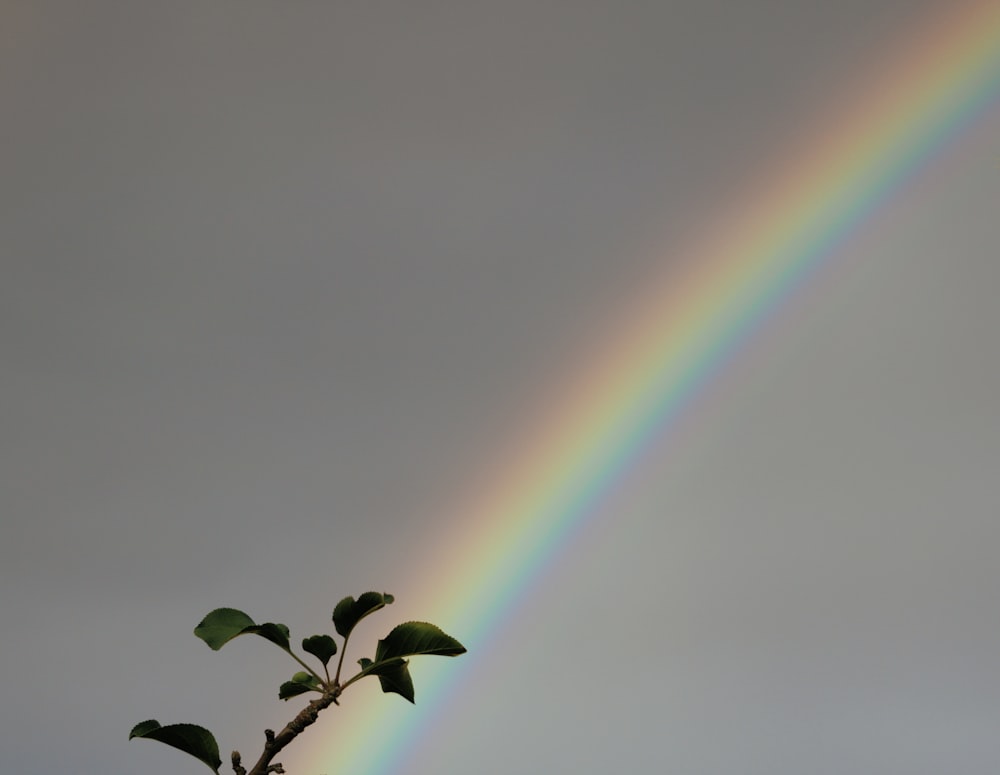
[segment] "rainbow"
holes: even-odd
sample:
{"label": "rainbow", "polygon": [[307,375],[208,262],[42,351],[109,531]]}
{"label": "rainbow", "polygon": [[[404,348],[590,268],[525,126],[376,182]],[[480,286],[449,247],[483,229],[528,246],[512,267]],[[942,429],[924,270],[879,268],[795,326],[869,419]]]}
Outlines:
{"label": "rainbow", "polygon": [[[420,665],[418,708],[388,725],[384,703],[347,700],[328,741],[316,740],[310,770],[348,775],[378,775],[402,771],[400,761],[458,681],[541,572],[655,440],[661,440],[681,414],[772,314],[844,248],[847,240],[915,176],[1000,102],[1000,3],[989,1],[948,5],[904,32],[875,71],[866,72],[864,83],[850,84],[798,146],[748,184],[729,215],[714,222],[712,235],[679,251],[629,308],[629,316],[594,349],[592,355],[524,425],[529,430],[504,450],[476,494],[460,501],[448,540],[450,555],[429,558],[420,568],[421,589],[408,591],[428,618],[462,639],[471,654],[441,667]],[[372,730],[387,744],[371,746]]]}

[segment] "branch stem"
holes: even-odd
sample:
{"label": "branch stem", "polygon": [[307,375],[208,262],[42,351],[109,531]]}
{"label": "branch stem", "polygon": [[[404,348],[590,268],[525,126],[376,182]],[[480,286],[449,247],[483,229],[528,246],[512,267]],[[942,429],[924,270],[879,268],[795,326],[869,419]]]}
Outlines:
{"label": "branch stem", "polygon": [[317,720],[319,712],[325,709],[335,702],[340,693],[339,687],[334,687],[325,691],[321,698],[313,700],[288,723],[281,731],[276,734],[268,730],[263,753],[246,775],[266,775],[273,772],[281,772],[276,765],[271,765],[272,759],[303,731]]}

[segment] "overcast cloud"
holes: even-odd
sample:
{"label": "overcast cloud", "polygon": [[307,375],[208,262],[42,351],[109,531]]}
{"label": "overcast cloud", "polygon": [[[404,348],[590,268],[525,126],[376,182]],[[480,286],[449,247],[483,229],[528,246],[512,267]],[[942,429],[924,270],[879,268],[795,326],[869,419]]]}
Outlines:
{"label": "overcast cloud", "polygon": [[[934,2],[789,0],[645,2],[63,2],[4,0],[0,5],[0,356],[2,360],[0,770],[21,775],[198,772],[202,765],[158,744],[126,741],[130,726],[146,718],[202,723],[249,758],[264,726],[281,726],[295,709],[272,698],[289,667],[263,647],[212,654],[189,631],[209,609],[226,604],[287,622],[299,638],[323,626],[337,597],[377,587],[398,595],[396,619],[429,614],[406,609],[406,590],[422,586],[410,557],[447,540],[448,507],[489,473],[499,447],[527,433],[524,423],[663,261],[683,260],[669,250],[708,228],[766,158],[776,160],[836,92],[857,81]],[[497,637],[488,657],[464,656],[472,666],[397,775],[577,772],[928,775],[994,772],[1000,765],[1000,645],[998,543],[1000,260],[1000,113],[995,108],[892,200],[729,366],[686,420],[682,440],[667,437],[637,465],[603,514],[557,558]],[[318,775],[315,754],[282,757],[293,775]],[[477,622],[437,622],[459,638]],[[663,234],[664,250],[651,256],[649,237]]]}

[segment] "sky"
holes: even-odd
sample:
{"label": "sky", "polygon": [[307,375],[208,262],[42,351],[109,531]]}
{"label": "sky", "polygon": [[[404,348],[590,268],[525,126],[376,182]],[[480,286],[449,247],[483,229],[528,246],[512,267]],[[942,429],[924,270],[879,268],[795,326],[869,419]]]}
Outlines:
{"label": "sky", "polygon": [[[277,687],[299,668],[270,644],[244,637],[215,654],[190,632],[206,612],[223,605],[290,626],[293,640],[330,629],[336,600],[374,588],[397,600],[359,627],[347,659],[371,656],[375,641],[402,620],[430,620],[471,648],[456,660],[414,659],[416,706],[361,682],[280,757],[291,775],[385,775],[648,772],[759,775],[984,773],[1000,767],[1000,580],[996,477],[1000,464],[999,304],[1000,103],[995,96],[927,153],[788,290],[775,296],[576,519],[557,530],[503,513],[503,491],[559,413],[612,365],[637,308],[684,297],[671,286],[707,256],[692,247],[726,233],[765,199],[791,158],[823,158],[826,133],[885,74],[914,31],[996,3],[784,0],[649,2],[75,2],[0,0],[0,418],[0,660],[2,769],[24,775],[205,772],[203,765],[162,744],[126,739],[141,720],[199,723],[252,761],[266,727],[281,728],[304,702],[277,700]],[[576,452],[568,434],[557,437],[555,462]]]}

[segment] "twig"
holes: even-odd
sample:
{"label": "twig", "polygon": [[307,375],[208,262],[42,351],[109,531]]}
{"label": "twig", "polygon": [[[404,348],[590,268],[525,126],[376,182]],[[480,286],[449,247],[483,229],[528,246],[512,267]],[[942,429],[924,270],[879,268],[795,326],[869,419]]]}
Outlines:
{"label": "twig", "polygon": [[[247,773],[240,768],[236,775],[270,775],[270,773],[285,773],[280,763],[271,764],[273,758],[303,731],[317,720],[319,712],[325,709],[335,702],[341,691],[339,686],[326,691],[320,699],[310,701],[305,708],[277,734],[270,730],[265,730],[265,736],[266,740],[263,753],[251,770]],[[239,763],[234,761],[234,770]]]}

